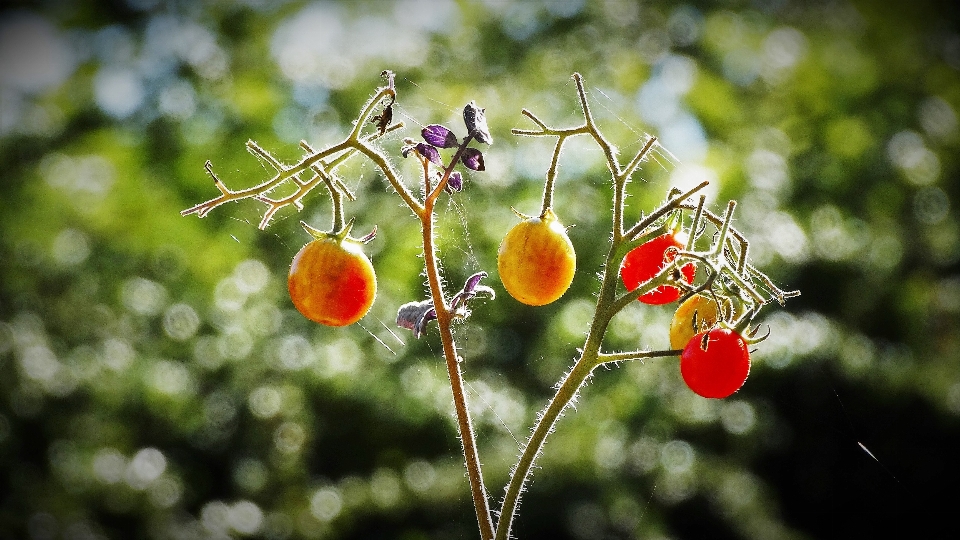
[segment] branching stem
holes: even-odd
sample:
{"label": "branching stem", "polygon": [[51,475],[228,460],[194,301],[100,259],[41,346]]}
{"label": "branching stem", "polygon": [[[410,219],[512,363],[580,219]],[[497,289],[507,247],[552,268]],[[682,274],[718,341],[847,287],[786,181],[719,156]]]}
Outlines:
{"label": "branching stem", "polygon": [[679,356],[683,351],[677,350],[667,349],[669,350],[651,351],[634,351],[614,353],[600,353],[598,360],[599,363],[611,363],[634,360],[641,360],[649,358],[654,358],[675,356]]}
{"label": "branching stem", "polygon": [[[205,165],[205,169],[214,179],[216,185],[221,192],[219,196],[181,211],[182,216],[196,214],[202,218],[215,208],[223,204],[244,199],[251,198],[264,202],[269,207],[258,227],[262,230],[266,228],[276,211],[283,207],[291,204],[298,206],[301,199],[321,181],[318,177],[306,182],[297,180],[304,171],[321,169],[330,173],[338,166],[357,153],[358,147],[367,145],[374,140],[380,137],[381,133],[373,133],[363,138],[355,140],[348,139],[317,152],[308,154],[295,164],[290,166],[284,166],[274,159],[267,160],[273,166],[274,162],[282,167],[272,178],[249,188],[234,191],[229,189],[214,175],[209,160]],[[266,195],[291,178],[297,186],[296,193],[277,200],[271,199]],[[253,141],[248,141],[248,149],[257,156],[270,155]],[[396,123],[386,128],[384,134],[404,127],[402,123]]]}
{"label": "branching stem", "polygon": [[447,370],[450,381],[461,442],[473,500],[478,520],[482,540],[493,539],[493,526],[486,489],[483,482],[479,457],[472,422],[467,404],[463,378],[451,327],[454,316],[448,305],[443,293],[434,251],[432,219],[432,204],[429,211],[424,213],[422,217],[424,250],[426,254],[426,271],[436,312]]}
{"label": "branching stem", "polygon": [[543,207],[548,209],[552,204],[553,182],[556,176],[560,151],[566,138],[580,134],[590,134],[606,156],[614,187],[613,238],[605,261],[600,290],[592,323],[579,357],[560,383],[555,394],[541,413],[506,487],[496,531],[496,540],[510,539],[512,524],[523,489],[547,438],[565,409],[572,403],[595,368],[602,363],[639,358],[677,355],[677,351],[637,351],[630,353],[605,354],[600,352],[603,337],[612,318],[632,300],[667,282],[669,275],[666,270],[631,293],[628,302],[617,297],[618,269],[625,252],[623,247],[661,216],[676,208],[689,196],[707,185],[702,184],[680,197],[670,199],[650,218],[630,230],[632,234],[622,235],[622,210],[624,203],[624,188],[630,177],[656,142],[655,138],[650,138],[626,169],[621,168],[617,160],[615,148],[602,136],[590,113],[581,75],[574,74],[585,123],[575,128],[563,129],[550,128],[530,111],[522,112],[538,126],[539,130],[513,130],[513,134],[531,136],[554,136],[558,139],[546,178]]}
{"label": "branching stem", "polygon": [[[451,309],[443,291],[434,238],[434,205],[439,194],[443,190],[453,166],[459,159],[470,140],[469,136],[461,146],[437,186],[433,187],[420,210],[412,209],[417,212],[421,222],[426,273],[434,308],[436,312],[442,345],[452,392],[459,433],[473,500],[480,530],[482,540],[491,540],[494,535],[493,525],[487,493],[483,480],[475,434],[467,403],[462,373],[451,326],[456,314]],[[425,168],[425,179],[428,172]]]}
{"label": "branching stem", "polygon": [[596,351],[589,353],[585,350],[559,386],[554,396],[542,412],[518,462],[512,472],[502,505],[495,540],[505,540],[509,538],[513,520],[523,488],[530,475],[534,462],[539,455],[547,437],[553,430],[556,422],[564,410],[576,397],[580,389],[598,364],[598,359]]}
{"label": "branching stem", "polygon": [[[612,318],[641,296],[663,285],[678,287],[688,295],[707,290],[734,290],[750,308],[736,324],[745,329],[764,303],[799,295],[798,291],[782,291],[768,277],[747,262],[748,242],[731,223],[735,202],[731,201],[722,217],[704,208],[704,195],[695,204],[689,200],[709,184],[705,181],[684,192],[674,188],[658,208],[624,231],[626,189],[631,177],[659,142],[651,135],[624,168],[617,159],[617,149],[604,138],[592,115],[581,74],[573,73],[584,122],[573,128],[552,128],[527,109],[521,112],[537,126],[535,130],[512,130],[515,135],[557,138],[544,182],[541,216],[552,208],[561,152],[568,138],[589,134],[605,156],[613,187],[612,237],[604,263],[594,316],[577,360],[556,387],[556,392],[541,412],[507,484],[495,528],[484,483],[473,425],[467,402],[464,379],[451,324],[464,314],[454,311],[443,289],[444,284],[435,237],[435,205],[475,134],[471,133],[462,141],[434,186],[428,159],[421,156],[423,168],[423,194],[411,192],[384,153],[372,141],[404,125],[391,122],[396,95],[393,73],[384,71],[388,84],[378,90],[364,105],[349,135],[341,142],[318,151],[305,142],[300,145],[306,154],[296,164],[287,166],[251,140],[247,144],[248,151],[277,171],[272,178],[252,187],[235,191],[228,188],[214,172],[209,160],[204,167],[220,192],[219,196],[180,212],[184,215],[196,214],[202,218],[222,203],[251,198],[268,205],[259,226],[264,229],[278,210],[290,205],[302,210],[302,199],[322,181],[330,193],[333,210],[333,232],[348,235],[353,221],[344,224],[343,197],[353,201],[356,197],[336,175],[336,169],[354,155],[361,154],[371,161],[420,221],[426,274],[433,309],[436,314],[471,494],[477,516],[481,540],[508,540],[522,493],[545,442],[569,404],[573,403],[596,367],[608,363],[676,356],[683,352],[675,349],[601,353],[603,339]],[[689,240],[661,270],[633,291],[618,292],[620,266],[628,251],[671,227],[670,212],[682,221],[684,210],[694,210]],[[677,277],[680,266],[694,260],[703,271],[696,285],[684,282]],[[695,248],[704,221],[717,228],[709,250],[699,251]],[[271,196],[272,191],[290,180],[295,192],[282,197]],[[378,127],[374,133],[361,135],[371,120]],[[300,178],[307,170],[313,174],[307,178]],[[380,106],[383,112],[373,117]]]}

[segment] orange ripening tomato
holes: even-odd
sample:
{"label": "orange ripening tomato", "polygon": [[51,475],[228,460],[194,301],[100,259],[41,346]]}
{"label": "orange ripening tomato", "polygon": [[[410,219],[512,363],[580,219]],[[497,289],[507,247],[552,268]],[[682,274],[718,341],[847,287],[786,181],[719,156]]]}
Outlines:
{"label": "orange ripening tomato", "polygon": [[[633,249],[625,256],[620,271],[621,278],[626,288],[632,291],[655,276],[676,256],[667,251],[672,248],[684,249],[683,235],[671,233],[665,233],[650,240]],[[655,305],[665,304],[676,301],[681,295],[680,289],[667,285],[662,285],[640,296],[638,300],[644,303]],[[695,275],[695,266],[692,262],[680,268],[682,279],[688,283],[692,283]]]}
{"label": "orange ripening tomato", "polygon": [[518,301],[531,306],[539,306],[551,303],[561,297],[571,285],[576,269],[576,258],[574,248],[564,228],[551,209],[547,209],[540,218],[528,218],[514,226],[507,234],[500,245],[498,255],[498,269],[501,281],[509,294]]}
{"label": "orange ripening tomato", "polygon": [[726,297],[699,294],[695,294],[681,303],[675,313],[670,326],[670,344],[673,349],[683,349],[694,335],[712,328],[722,320],[729,322],[728,318],[733,312],[732,302]]}
{"label": "orange ripening tomato", "polygon": [[305,245],[293,259],[288,278],[288,288],[291,299],[298,310],[308,319],[324,325],[337,327],[351,324],[362,318],[367,312],[375,299],[377,284],[373,266],[360,248],[359,244],[348,239],[339,240],[333,236],[314,240]]}

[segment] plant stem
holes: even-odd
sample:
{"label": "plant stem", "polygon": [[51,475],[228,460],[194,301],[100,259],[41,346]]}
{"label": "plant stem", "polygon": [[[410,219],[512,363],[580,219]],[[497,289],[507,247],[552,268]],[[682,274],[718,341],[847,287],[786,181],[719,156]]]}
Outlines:
{"label": "plant stem", "polygon": [[600,350],[603,338],[609,323],[618,310],[612,308],[616,295],[617,278],[619,265],[615,263],[618,257],[619,242],[613,241],[608,251],[594,316],[581,353],[573,368],[566,374],[555,394],[541,414],[517,464],[511,475],[505,494],[498,522],[496,540],[507,540],[510,536],[510,531],[521,493],[547,437],[553,430],[555,424],[565,409],[576,397],[580,389],[600,362]]}
{"label": "plant stem", "polygon": [[433,219],[434,197],[426,200],[424,211],[420,214],[422,229],[426,271],[438,324],[451,387],[461,443],[482,540],[490,540],[494,536],[492,519],[486,489],[484,485],[472,422],[467,404],[463,378],[451,328],[453,315],[444,296],[437,261],[433,233]]}
{"label": "plant stem", "polygon": [[429,206],[431,212],[436,200],[447,184],[451,174],[463,155],[469,144],[474,138],[474,134],[468,134],[464,139],[453,156],[452,156],[448,165],[444,168],[442,176],[435,187],[431,188],[427,182],[428,189],[427,190],[428,194],[425,199],[425,206]]}
{"label": "plant stem", "polygon": [[566,376],[540,417],[511,476],[510,482],[507,487],[497,528],[496,540],[508,540],[512,523],[523,487],[530,475],[534,462],[539,455],[547,436],[553,431],[556,422],[564,410],[575,398],[579,390],[597,365],[597,354],[596,349],[590,354],[585,350],[572,369]]}
{"label": "plant stem", "polygon": [[332,179],[326,174],[321,176],[329,192],[333,209],[332,227],[331,232],[337,235],[343,229],[344,223],[344,214],[343,209],[342,196],[339,190],[335,186]]}
{"label": "plant stem", "polygon": [[564,134],[559,136],[555,147],[550,167],[547,172],[542,198],[542,204],[540,214],[541,219],[546,214],[547,210],[551,209],[553,202],[554,186],[559,164],[559,159],[562,148],[568,136]]}
{"label": "plant stem", "polygon": [[[567,373],[553,397],[541,414],[515,468],[512,472],[505,494],[496,531],[496,540],[505,540],[509,538],[513,520],[523,488],[532,471],[533,465],[540,453],[547,437],[553,430],[557,421],[565,409],[576,397],[580,389],[597,366],[604,362],[620,360],[619,356],[600,353],[602,341],[610,320],[628,304],[617,297],[618,270],[624,254],[622,249],[629,241],[627,236],[619,236],[612,239],[604,264],[601,284],[593,320],[580,355],[573,368]],[[649,281],[633,292],[632,300],[660,285],[666,277],[666,271],[659,278]],[[631,358],[675,355],[676,351],[631,352]],[[615,230],[623,213],[615,213],[613,226]],[[615,203],[622,206],[623,198],[615,196]],[[615,162],[610,162],[611,170],[616,169]],[[642,152],[649,150],[649,143]]]}
{"label": "plant stem", "polygon": [[633,360],[641,360],[649,358],[653,358],[677,356],[681,356],[682,350],[667,349],[669,350],[647,351],[635,351],[616,353],[601,353],[598,359],[598,363],[614,363]]}

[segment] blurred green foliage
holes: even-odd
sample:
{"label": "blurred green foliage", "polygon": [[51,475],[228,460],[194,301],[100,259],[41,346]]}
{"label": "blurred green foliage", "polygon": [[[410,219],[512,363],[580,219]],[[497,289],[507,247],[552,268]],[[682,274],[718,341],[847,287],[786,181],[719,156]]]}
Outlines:
{"label": "blurred green foliage", "polygon": [[[654,206],[670,188],[710,179],[713,209],[737,198],[737,226],[749,235],[753,260],[779,283],[804,294],[762,317],[772,336],[757,347],[753,371],[743,390],[724,402],[700,399],[683,386],[673,359],[600,370],[549,442],[514,526],[519,538],[752,538],[949,537],[958,527],[941,509],[960,480],[960,246],[959,183],[960,33],[955,9],[947,2],[808,2],[774,0],[673,3],[624,1],[175,2],[131,1],[21,3],[0,10],[0,530],[3,538],[476,538],[475,528],[436,331],[418,341],[392,324],[399,304],[424,297],[418,225],[373,166],[355,158],[343,174],[360,199],[345,208],[362,232],[379,225],[380,235],[367,249],[378,271],[381,293],[367,318],[345,330],[319,327],[300,317],[286,297],[285,276],[292,255],[308,240],[297,221],[329,224],[329,201],[318,191],[300,215],[283,211],[266,231],[256,229],[262,207],[251,200],[218,208],[202,221],[178,212],[218,194],[202,167],[207,158],[230,188],[251,186],[272,174],[244,150],[249,138],[288,162],[298,159],[301,138],[317,148],[340,141],[385,68],[398,73],[398,117],[409,129],[382,142],[401,170],[400,141],[428,122],[460,128],[459,111],[472,98],[485,107],[496,144],[485,150],[486,172],[467,175],[466,190],[441,204],[439,242],[450,287],[481,269],[499,291],[494,253],[518,211],[536,212],[552,142],[513,137],[510,128],[531,126],[519,113],[525,106],[555,126],[579,123],[571,72],[584,74],[596,116],[610,139],[630,156],[652,132],[665,146],[630,185],[629,219]],[[496,499],[532,422],[584,338],[609,228],[610,188],[601,153],[573,140],[563,157],[555,205],[577,248],[579,274],[561,302],[534,310],[503,295],[479,307],[458,332],[488,487]],[[666,347],[670,309],[637,305],[615,319],[606,348]]]}

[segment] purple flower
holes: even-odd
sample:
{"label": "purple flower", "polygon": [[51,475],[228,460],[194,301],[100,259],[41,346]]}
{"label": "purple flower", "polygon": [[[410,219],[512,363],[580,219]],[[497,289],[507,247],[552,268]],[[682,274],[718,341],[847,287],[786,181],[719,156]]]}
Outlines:
{"label": "purple flower", "polygon": [[[428,322],[438,318],[432,300],[410,302],[404,304],[399,308],[396,322],[398,326],[412,331],[418,340],[424,333]],[[466,281],[463,289],[453,296],[451,307],[454,313],[461,318],[469,317],[470,313],[466,306],[468,301],[481,295],[491,298],[495,298],[495,291],[489,287],[480,285],[480,281],[488,274],[481,271],[469,277]]]}
{"label": "purple flower", "polygon": [[[488,275],[486,272],[482,271],[471,275],[466,281],[463,289],[454,296],[452,302],[451,306],[454,311],[459,311],[462,306],[465,310],[466,302],[476,297],[481,294],[488,296],[493,300],[495,297],[495,292],[492,288],[479,284],[481,280]],[[464,315],[469,314],[467,310]]]}

